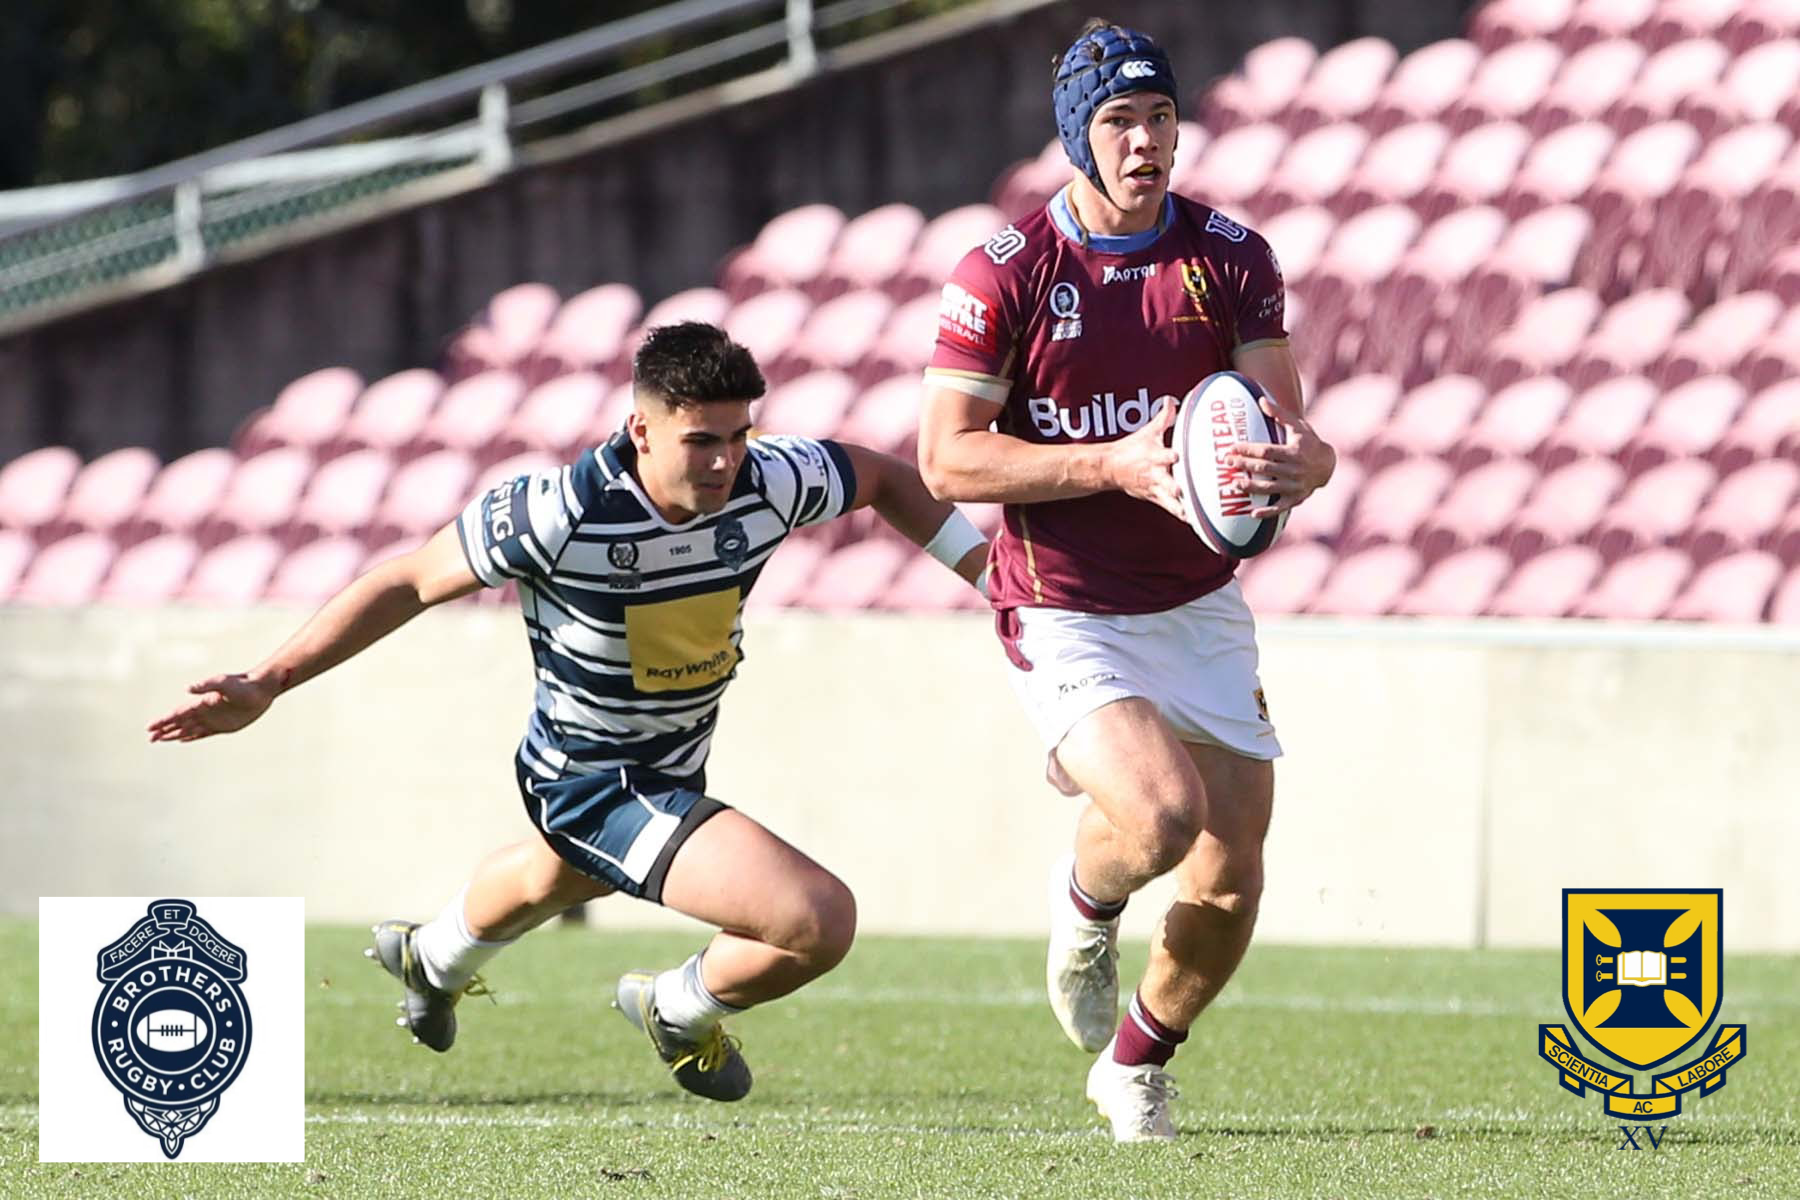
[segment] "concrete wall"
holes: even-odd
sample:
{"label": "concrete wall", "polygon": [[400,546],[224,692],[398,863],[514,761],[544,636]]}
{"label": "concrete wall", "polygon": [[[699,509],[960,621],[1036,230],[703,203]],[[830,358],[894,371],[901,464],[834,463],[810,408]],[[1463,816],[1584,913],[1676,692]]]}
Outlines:
{"label": "concrete wall", "polygon": [[[1270,940],[1455,945],[1556,945],[1562,887],[1725,887],[1727,944],[1734,949],[1800,949],[1800,897],[1788,865],[1800,838],[1800,750],[1792,735],[1800,641],[1790,634],[1565,626],[1353,624],[1273,621],[1264,629],[1264,682],[1289,755],[1281,764],[1262,932]],[[264,722],[239,735],[190,746],[148,746],[141,729],[198,677],[250,665],[282,639],[302,613],[0,609],[0,911],[31,913],[40,894],[303,894],[313,920],[433,913],[488,848],[528,834],[509,765],[531,691],[517,613],[464,606],[428,615],[355,661],[285,698]],[[782,613],[752,618],[741,676],[728,699],[711,769],[712,789],[835,869],[856,889],[867,930],[1029,934],[1041,928],[1045,867],[1066,847],[1076,806],[1041,783],[1041,753],[1016,707],[986,621],[973,616],[832,618]],[[675,920],[617,897],[593,906],[596,922],[622,926]],[[1127,934],[1148,935],[1156,896],[1128,911]]]}
{"label": "concrete wall", "polygon": [[[569,295],[603,281],[631,282],[649,301],[715,280],[719,260],[776,214],[806,202],[829,202],[853,214],[894,200],[913,203],[930,215],[983,199],[1006,165],[1037,152],[1054,131],[1048,100],[1048,62],[1092,8],[1074,0],[998,0],[890,34],[834,58],[820,75],[795,89],[781,73],[696,94],[527,152],[514,172],[488,183],[465,173],[426,185],[415,203],[361,214],[351,226],[299,244],[244,253],[174,286],[120,296],[105,307],[0,337],[0,462],[43,444],[68,443],[88,457],[124,445],[148,445],[167,458],[200,446],[223,444],[244,417],[308,370],[341,363],[374,378],[401,368],[438,363],[443,342],[500,289],[523,280],[544,280]],[[1262,41],[1292,33],[1325,47],[1366,33],[1386,37],[1403,50],[1460,32],[1467,5],[1436,0],[1218,0],[1204,5],[1118,0],[1103,7],[1113,18],[1155,31],[1167,42],[1192,95]]]}

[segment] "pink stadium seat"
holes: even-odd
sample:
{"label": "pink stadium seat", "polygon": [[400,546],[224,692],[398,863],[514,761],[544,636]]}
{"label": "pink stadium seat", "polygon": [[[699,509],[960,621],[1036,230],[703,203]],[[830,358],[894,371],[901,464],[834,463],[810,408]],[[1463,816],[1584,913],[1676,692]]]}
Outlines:
{"label": "pink stadium seat", "polygon": [[1447,39],[1429,44],[1407,55],[1399,64],[1363,118],[1366,127],[1378,135],[1406,123],[1437,119],[1464,92],[1480,59],[1480,52],[1471,42],[1460,39]]}
{"label": "pink stadium seat", "polygon": [[1491,0],[1478,8],[1471,18],[1471,39],[1484,50],[1489,52],[1518,41],[1557,36],[1569,21],[1574,9],[1574,0]]}
{"label": "pink stadium seat", "polygon": [[497,293],[473,323],[453,338],[446,352],[446,362],[451,378],[460,378],[487,369],[517,367],[529,356],[550,324],[560,304],[560,297],[554,288],[542,283],[521,283]]}
{"label": "pink stadium seat", "polygon": [[1581,458],[1547,474],[1514,516],[1500,541],[1520,562],[1546,550],[1560,547],[1587,537],[1604,516],[1624,485],[1625,473],[1617,463],[1605,458]]}
{"label": "pink stadium seat", "polygon": [[1558,39],[1572,50],[1596,41],[1612,38],[1632,37],[1654,14],[1658,0],[1580,0],[1570,18],[1558,34]]}
{"label": "pink stadium seat", "polygon": [[910,545],[882,538],[856,542],[835,550],[812,575],[799,601],[804,607],[832,612],[844,612],[879,607],[891,584],[915,552]]}
{"label": "pink stadium seat", "polygon": [[843,291],[872,287],[885,288],[903,269],[925,225],[923,215],[911,205],[896,203],[872,209],[849,221],[841,232],[832,254],[814,287],[814,294],[822,300]]}
{"label": "pink stadium seat", "polygon": [[1718,86],[1686,97],[1676,105],[1675,116],[1690,123],[1707,138],[1741,124],[1775,121],[1782,115],[1785,106],[1800,90],[1800,40],[1789,38],[1760,45],[1732,60]]}
{"label": "pink stadium seat", "polygon": [[1562,49],[1547,40],[1531,39],[1512,43],[1487,55],[1477,67],[1467,87],[1442,117],[1453,132],[1461,133],[1488,122],[1518,120],[1534,107],[1546,93],[1564,57]]}
{"label": "pink stadium seat", "polygon": [[451,521],[474,494],[475,462],[467,454],[454,450],[441,450],[413,460],[397,470],[362,536],[364,544],[375,545],[404,538],[419,542]]}
{"label": "pink stadium seat", "polygon": [[0,604],[5,603],[22,577],[36,549],[36,545],[31,536],[19,530],[0,527]]}
{"label": "pink stadium seat", "polygon": [[[1770,247],[1791,245],[1800,236],[1800,144],[1795,144],[1779,165],[1764,178],[1738,205],[1736,229],[1731,232],[1725,270],[1720,282],[1721,292],[1741,290],[1763,274],[1770,263]],[[1800,293],[1800,286],[1779,293],[1789,302]]]}
{"label": "pink stadium seat", "polygon": [[1615,562],[1575,607],[1573,616],[1644,621],[1656,618],[1667,610],[1692,573],[1692,564],[1682,551],[1666,547],[1656,547]]}
{"label": "pink stadium seat", "polygon": [[339,432],[320,452],[326,457],[357,449],[370,448],[393,452],[420,436],[444,392],[444,381],[433,371],[415,368],[393,374],[369,386]]}
{"label": "pink stadium seat", "polygon": [[1676,334],[1663,354],[1649,368],[1648,374],[1664,387],[1678,386],[1700,376],[1730,372],[1747,358],[1787,311],[1779,298],[1770,292],[1754,291],[1727,297],[1700,313],[1689,327]]}
{"label": "pink stadium seat", "polygon": [[490,490],[504,482],[543,471],[557,470],[566,464],[546,453],[538,451],[527,451],[481,469],[473,486],[469,491],[469,498]]}
{"label": "pink stadium seat", "polygon": [[986,610],[989,606],[979,593],[953,572],[924,554],[913,554],[906,558],[904,566],[876,603],[878,608],[907,611]]}
{"label": "pink stadium seat", "polygon": [[82,469],[81,459],[71,448],[51,446],[29,452],[0,467],[0,528],[33,530],[51,521],[61,510],[71,486]]}
{"label": "pink stadium seat", "polygon": [[1712,459],[1722,472],[1734,472],[1754,461],[1769,458],[1784,452],[1791,458],[1800,460],[1800,379],[1790,379],[1760,391],[1749,400],[1740,416],[1715,449]]}
{"label": "pink stadium seat", "polygon": [[862,382],[875,382],[901,371],[916,376],[924,370],[934,352],[938,329],[939,294],[927,293],[894,308],[875,343],[862,358],[853,374]]}
{"label": "pink stadium seat", "polygon": [[1539,136],[1575,122],[1595,122],[1623,97],[1640,70],[1647,56],[1645,48],[1627,39],[1611,39],[1588,45],[1565,59],[1555,78],[1542,97],[1523,118],[1525,124]]}
{"label": "pink stadium seat", "polygon": [[92,603],[104,578],[114,563],[117,553],[114,543],[104,535],[93,533],[76,533],[43,547],[29,563],[12,596],[12,603],[47,606],[76,606]]}
{"label": "pink stadium seat", "polygon": [[1747,399],[1742,385],[1729,376],[1713,375],[1698,377],[1664,394],[1620,457],[1628,471],[1635,474],[1671,459],[1709,456],[1717,446]]}
{"label": "pink stadium seat", "polygon": [[1531,144],[1531,136],[1522,124],[1508,120],[1497,120],[1467,129],[1448,146],[1430,183],[1412,201],[1413,207],[1429,222],[1461,208],[1491,203],[1505,192]]}
{"label": "pink stadium seat", "polygon": [[902,269],[887,288],[898,303],[924,293],[936,293],[966,253],[984,243],[1006,225],[1002,214],[991,205],[983,203],[955,208],[931,220],[920,233],[917,242]]}
{"label": "pink stadium seat", "polygon": [[1760,390],[1800,375],[1800,308],[1790,308],[1775,327],[1754,346],[1737,365],[1735,374],[1753,389]]}
{"label": "pink stadium seat", "polygon": [[773,364],[794,340],[813,306],[808,295],[794,289],[781,289],[758,294],[733,307],[724,319],[723,327],[732,338],[750,350],[760,364]]}
{"label": "pink stadium seat", "polygon": [[1297,131],[1357,119],[1375,103],[1399,56],[1390,42],[1378,37],[1362,37],[1338,44],[1320,56],[1284,114],[1284,121]]}
{"label": "pink stadium seat", "polygon": [[1297,37],[1283,37],[1259,44],[1247,52],[1239,71],[1218,81],[1207,93],[1201,106],[1207,115],[1206,125],[1216,131],[1271,119],[1286,109],[1297,97],[1318,58],[1317,52],[1309,42]]}
{"label": "pink stadium seat", "polygon": [[[1793,305],[1800,300],[1800,246],[1788,246],[1766,260],[1766,264],[1752,277],[1757,287],[1771,291],[1786,304]],[[1783,321],[1784,333],[1787,322]]]}
{"label": "pink stadium seat", "polygon": [[1308,405],[1308,419],[1323,439],[1332,445],[1342,457],[1360,455],[1377,441],[1400,399],[1402,391],[1399,381],[1391,376],[1369,374],[1355,376],[1327,387]]}
{"label": "pink stadium seat", "polygon": [[792,434],[810,438],[825,438],[836,434],[857,395],[857,389],[853,380],[841,371],[821,370],[801,376],[774,389],[760,404],[754,421],[759,432],[771,434]]}
{"label": "pink stadium seat", "polygon": [[1351,175],[1330,203],[1332,210],[1346,217],[1376,204],[1409,203],[1421,194],[1434,177],[1451,139],[1449,131],[1437,121],[1425,120],[1412,122],[1389,129],[1371,144]]}
{"label": "pink stadium seat", "polygon": [[1573,287],[1556,290],[1527,302],[1515,320],[1487,346],[1470,370],[1492,388],[1506,387],[1531,377],[1548,377],[1566,367],[1592,329],[1603,309],[1600,299],[1585,288]]}
{"label": "pink stadium seat", "polygon": [[624,429],[628,416],[636,404],[632,385],[627,382],[612,389],[597,408],[584,436],[578,440],[573,448],[555,456],[559,462],[571,461],[584,450],[603,443]]}
{"label": "pink stadium seat", "polygon": [[1711,465],[1693,458],[1667,462],[1634,478],[1597,524],[1590,538],[1595,547],[1608,562],[1673,541],[1693,523],[1705,499],[1717,483],[1717,472]]}
{"label": "pink stadium seat", "polygon": [[775,374],[784,378],[806,371],[827,368],[840,371],[855,371],[875,347],[894,309],[894,304],[884,291],[876,289],[862,289],[837,296],[813,309]]}
{"label": "pink stadium seat", "polygon": [[140,447],[127,447],[103,455],[84,466],[72,483],[59,514],[43,532],[44,537],[79,531],[111,533],[138,511],[162,465],[153,451]]}
{"label": "pink stadium seat", "polygon": [[1414,389],[1405,396],[1375,442],[1366,448],[1363,457],[1373,471],[1379,470],[1401,460],[1418,456],[1443,457],[1461,440],[1487,397],[1486,389],[1475,379],[1462,375],[1443,375]]}
{"label": "pink stadium seat", "polygon": [[1264,555],[1250,561],[1239,569],[1244,596],[1253,612],[1263,615],[1298,613],[1307,608],[1335,562],[1332,550],[1319,543],[1310,542],[1279,543]]}
{"label": "pink stadium seat", "polygon": [[522,377],[509,370],[488,370],[462,379],[446,390],[439,404],[416,438],[401,448],[401,458],[407,458],[441,449],[453,449],[472,454],[480,453],[498,438],[524,397],[526,389]]}
{"label": "pink stadium seat", "polygon": [[1532,455],[1549,437],[1573,398],[1573,391],[1566,382],[1551,376],[1534,376],[1523,379],[1494,393],[1468,430],[1452,456],[1464,471],[1497,458]]}
{"label": "pink stadium seat", "polygon": [[162,534],[138,543],[120,553],[97,596],[99,602],[140,605],[165,604],[179,594],[199,557],[199,548],[192,539],[182,534]]}
{"label": "pink stadium seat", "polygon": [[290,520],[245,527],[274,533],[291,547],[319,537],[354,534],[365,528],[374,515],[394,471],[394,459],[380,450],[359,450],[327,462],[312,474]]}
{"label": "pink stadium seat", "polygon": [[1447,329],[1447,352],[1451,362],[1471,362],[1489,339],[1514,320],[1526,302],[1542,292],[1568,284],[1579,252],[1593,229],[1593,219],[1577,204],[1552,206],[1533,212],[1513,224],[1484,264],[1469,275]]}
{"label": "pink stadium seat", "polygon": [[1289,132],[1277,124],[1262,122],[1235,127],[1215,137],[1192,165],[1173,173],[1172,184],[1175,190],[1216,207],[1243,207],[1259,195],[1270,179],[1289,142]]}
{"label": "pink stadium seat", "polygon": [[1598,553],[1586,546],[1563,546],[1526,562],[1504,583],[1488,608],[1488,613],[1495,616],[1540,619],[1561,617],[1569,614],[1599,574],[1602,564]]}
{"label": "pink stadium seat", "polygon": [[248,457],[278,446],[294,446],[317,451],[338,434],[365,385],[360,373],[345,367],[331,367],[309,373],[284,386],[271,406],[252,415],[232,438],[233,447],[240,456]]}
{"label": "pink stadium seat", "polygon": [[1503,581],[1512,571],[1512,561],[1502,549],[1483,545],[1461,551],[1435,563],[1392,610],[1404,615],[1467,618],[1477,616],[1487,609]]}
{"label": "pink stadium seat", "polygon": [[125,520],[113,534],[122,545],[161,532],[187,532],[196,528],[220,503],[231,478],[237,470],[238,460],[229,450],[208,448],[193,452],[167,465],[157,474],[135,514]]}
{"label": "pink stadium seat", "polygon": [[1578,202],[1593,185],[1618,140],[1611,128],[1592,120],[1562,126],[1535,143],[1514,176],[1494,202],[1511,217],[1516,218],[1545,206]]}
{"label": "pink stadium seat", "polygon": [[1355,459],[1346,456],[1339,459],[1333,475],[1327,486],[1308,497],[1306,501],[1293,510],[1282,536],[1284,542],[1296,542],[1309,539],[1335,544],[1341,536],[1347,515],[1368,473]]}
{"label": "pink stadium seat", "polygon": [[201,521],[194,534],[206,549],[235,534],[270,532],[292,521],[315,465],[311,454],[292,446],[269,450],[239,465],[211,514]]}
{"label": "pink stadium seat", "polygon": [[1397,463],[1371,475],[1360,491],[1346,527],[1343,546],[1353,551],[1380,542],[1406,543],[1411,541],[1421,524],[1431,517],[1453,474],[1449,466],[1436,458],[1417,458]]}
{"label": "pink stadium seat", "polygon": [[1258,220],[1300,205],[1319,204],[1337,193],[1347,185],[1368,144],[1369,134],[1359,126],[1347,120],[1312,129],[1289,144],[1264,186],[1252,195],[1241,198],[1249,212]]}
{"label": "pink stadium seat", "polygon": [[182,602],[205,605],[240,606],[254,603],[262,594],[282,554],[281,546],[272,538],[261,534],[250,534],[227,541],[204,554],[181,593]]}
{"label": "pink stadium seat", "polygon": [[914,455],[923,385],[918,375],[909,372],[885,379],[861,394],[856,400],[834,435],[840,440],[910,460]]}
{"label": "pink stadium seat", "polygon": [[1363,323],[1367,320],[1374,285],[1392,274],[1421,228],[1417,215],[1398,204],[1367,209],[1341,224],[1308,279],[1294,286],[1294,293],[1306,307],[1306,338],[1297,345],[1303,371],[1324,383],[1333,383],[1349,371],[1361,351]]}
{"label": "pink stadium seat", "polygon": [[1782,562],[1772,554],[1756,551],[1745,551],[1714,561],[1702,568],[1670,606],[1665,615],[1671,619],[1747,624],[1760,623],[1782,573]]}
{"label": "pink stadium seat", "polygon": [[628,336],[643,314],[643,303],[635,289],[624,283],[605,283],[589,289],[564,302],[524,366],[527,381],[538,384],[554,376],[573,371],[606,369],[624,353]]}
{"label": "pink stadium seat", "polygon": [[1368,335],[1356,360],[1360,370],[1383,370],[1410,379],[1435,367],[1444,352],[1442,327],[1455,315],[1466,279],[1491,256],[1508,224],[1497,208],[1481,205],[1451,210],[1427,228],[1388,276],[1371,288]]}
{"label": "pink stadium seat", "polygon": [[[478,453],[477,458],[487,462],[531,450],[541,450],[558,457],[573,456],[583,442],[609,392],[607,383],[596,373],[583,371],[560,376],[541,384],[532,390],[493,442]],[[620,390],[629,394],[629,385],[621,385]]]}
{"label": "pink stadium seat", "polygon": [[712,287],[697,287],[678,292],[654,304],[644,316],[634,338],[628,338],[626,352],[635,352],[635,342],[641,339],[642,332],[652,328],[689,321],[720,324],[730,310],[731,302],[724,292]]}
{"label": "pink stadium seat", "polygon": [[1607,122],[1623,135],[1657,121],[1669,119],[1683,100],[1707,92],[1715,87],[1730,56],[1725,47],[1712,39],[1703,37],[1685,40],[1658,51],[1647,60],[1637,78],[1606,114]]}
{"label": "pink stadium seat", "polygon": [[[992,202],[1009,221],[1015,221],[1041,208],[1070,178],[1072,169],[1059,140],[1052,138],[1037,155],[1014,164],[997,180],[992,192]],[[1181,122],[1178,128],[1177,164],[1191,160],[1201,152],[1210,137],[1205,129],[1190,122]]]}
{"label": "pink stadium seat", "polygon": [[1262,224],[1260,230],[1277,257],[1289,286],[1307,278],[1336,227],[1337,218],[1326,209],[1318,206],[1302,206],[1279,213]]}
{"label": "pink stadium seat", "polygon": [[834,245],[846,224],[843,213],[829,204],[810,204],[781,213],[762,227],[752,244],[732,255],[721,272],[721,288],[736,301],[763,291],[776,288],[809,288],[825,270]]}
{"label": "pink stadium seat", "polygon": [[1739,52],[1768,41],[1800,35],[1800,0],[1749,0],[1739,5],[1720,30],[1720,39]]}
{"label": "pink stadium seat", "polygon": [[1665,0],[1639,29],[1635,37],[1648,46],[1657,49],[1691,38],[1702,36],[1714,37],[1721,33],[1732,16],[1742,5],[1742,0]]}
{"label": "pink stadium seat", "polygon": [[1703,564],[1726,555],[1753,549],[1773,537],[1800,492],[1800,466],[1787,460],[1771,459],[1750,464],[1724,478],[1718,489],[1711,494],[1679,540],[1695,562]]}
{"label": "pink stadium seat", "polygon": [[1744,200],[1776,169],[1794,139],[1786,129],[1772,122],[1745,126],[1720,136],[1685,170],[1674,188],[1658,202],[1647,241],[1641,281],[1674,287],[1693,294],[1709,291],[1729,270],[1733,236]]}
{"label": "pink stadium seat", "polygon": [[1421,524],[1414,543],[1427,563],[1433,563],[1453,553],[1494,540],[1513,519],[1539,480],[1538,470],[1525,459],[1495,459],[1457,478],[1436,509]]}
{"label": "pink stadium seat", "polygon": [[1594,222],[1594,232],[1583,248],[1575,276],[1609,300],[1622,296],[1634,288],[1646,252],[1644,243],[1649,234],[1655,206],[1675,185],[1699,149],[1700,137],[1694,128],[1683,121],[1665,121],[1649,125],[1620,140],[1589,192],[1585,204]]}
{"label": "pink stadium seat", "polygon": [[1687,323],[1692,307],[1681,292],[1661,287],[1636,293],[1610,307],[1562,372],[1578,389],[1616,377],[1644,371],[1665,352],[1677,331]]}
{"label": "pink stadium seat", "polygon": [[1339,559],[1309,606],[1309,612],[1342,616],[1371,617],[1387,613],[1397,604],[1419,574],[1422,566],[1418,553],[1406,545],[1380,545]]}
{"label": "pink stadium seat", "polygon": [[790,536],[763,565],[745,603],[747,609],[753,612],[796,606],[807,591],[807,583],[828,554],[828,548],[822,539],[810,532]]}
{"label": "pink stadium seat", "polygon": [[1793,566],[1779,585],[1769,605],[1769,621],[1777,625],[1786,626],[1800,626],[1800,566]]}
{"label": "pink stadium seat", "polygon": [[350,583],[365,556],[365,548],[359,540],[345,536],[329,536],[309,543],[289,553],[279,562],[262,597],[267,602],[313,606],[321,603]]}

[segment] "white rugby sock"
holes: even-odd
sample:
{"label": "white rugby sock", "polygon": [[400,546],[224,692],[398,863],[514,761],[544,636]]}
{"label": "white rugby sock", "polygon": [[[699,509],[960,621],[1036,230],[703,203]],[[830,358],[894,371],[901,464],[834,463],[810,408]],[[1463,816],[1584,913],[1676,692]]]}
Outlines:
{"label": "white rugby sock", "polygon": [[515,940],[485,941],[475,938],[470,931],[463,911],[468,889],[466,885],[435,919],[421,926],[414,934],[414,947],[427,978],[435,987],[451,992],[460,991],[488,960]]}
{"label": "white rugby sock", "polygon": [[694,955],[680,966],[660,972],[654,980],[654,1000],[656,1015],[665,1026],[682,1038],[697,1038],[725,1017],[744,1010],[719,1001],[703,984],[700,967],[703,951]]}

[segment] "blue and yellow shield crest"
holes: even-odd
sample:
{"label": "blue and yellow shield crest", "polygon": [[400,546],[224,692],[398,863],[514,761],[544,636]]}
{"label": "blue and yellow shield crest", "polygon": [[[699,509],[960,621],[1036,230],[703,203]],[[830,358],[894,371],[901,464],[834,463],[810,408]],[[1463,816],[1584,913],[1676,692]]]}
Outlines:
{"label": "blue and yellow shield crest", "polygon": [[1564,889],[1564,1003],[1571,1020],[1586,1037],[1618,1061],[1642,1070],[1668,1061],[1696,1042],[1718,1014],[1722,993],[1722,888],[1669,891],[1622,889],[1595,891]]}

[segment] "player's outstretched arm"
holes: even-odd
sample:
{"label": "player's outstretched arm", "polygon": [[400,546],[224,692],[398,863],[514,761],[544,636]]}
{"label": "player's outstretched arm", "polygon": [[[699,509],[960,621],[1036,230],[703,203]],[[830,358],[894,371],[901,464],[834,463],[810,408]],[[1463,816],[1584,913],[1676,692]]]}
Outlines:
{"label": "player's outstretched arm", "polygon": [[1260,384],[1268,397],[1262,408],[1290,432],[1283,444],[1249,443],[1237,445],[1232,465],[1246,466],[1251,474],[1250,491],[1271,497],[1266,504],[1251,511],[1254,517],[1265,518],[1294,507],[1328,482],[1335,470],[1336,452],[1305,420],[1298,370],[1288,346],[1283,343],[1266,343],[1241,348],[1233,354],[1233,367]]}
{"label": "player's outstretched arm", "polygon": [[872,507],[880,517],[909,540],[937,558],[974,586],[981,588],[980,578],[988,562],[989,543],[950,503],[937,499],[928,491],[917,470],[903,460],[856,445],[839,443],[855,469],[857,488],[851,508]]}
{"label": "player's outstretched arm", "polygon": [[196,698],[147,725],[151,742],[192,741],[217,734],[234,732],[258,720],[279,694],[354,656],[429,607],[477,590],[481,586],[464,559],[455,527],[449,525],[419,549],[376,566],[333,597],[269,658],[248,672],[219,675],[198,682],[188,689]]}
{"label": "player's outstretched arm", "polygon": [[920,472],[932,495],[940,499],[985,502],[1028,503],[1077,497],[1115,489],[1157,504],[1185,521],[1171,469],[1177,457],[1166,441],[1177,408],[1173,398],[1164,396],[1146,426],[1116,441],[1095,444],[1039,445],[988,428],[1003,406],[948,387],[928,387],[922,412],[919,439]]}

